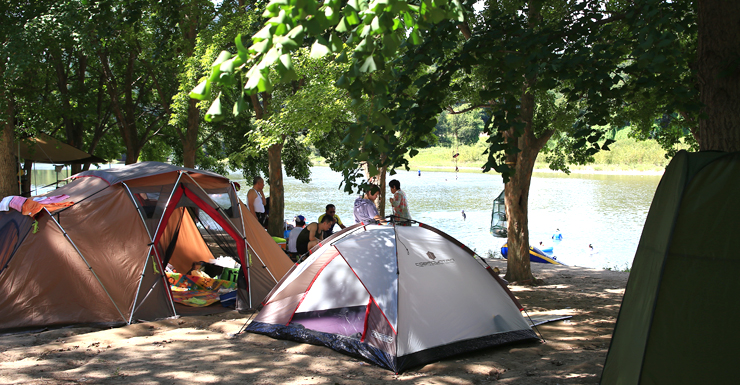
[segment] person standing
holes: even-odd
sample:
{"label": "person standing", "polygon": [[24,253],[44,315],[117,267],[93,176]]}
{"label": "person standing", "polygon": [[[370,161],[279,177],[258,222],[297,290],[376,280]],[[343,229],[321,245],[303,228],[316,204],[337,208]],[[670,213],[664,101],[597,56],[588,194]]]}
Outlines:
{"label": "person standing", "polygon": [[[318,222],[321,223],[323,218],[328,215],[334,219],[335,224],[339,225],[340,229],[343,229],[347,226],[344,226],[341,220],[336,213],[336,207],[332,204],[328,204],[325,209],[325,213],[318,217]],[[332,235],[334,226],[333,224],[327,231],[324,231],[323,238],[325,239]]]}
{"label": "person standing", "polygon": [[265,211],[266,199],[263,192],[264,185],[264,181],[259,175],[253,178],[253,185],[247,194],[247,199],[249,210],[263,227],[267,226],[267,219]]}
{"label": "person standing", "polygon": [[390,198],[390,202],[393,210],[393,214],[397,219],[404,220],[412,220],[409,212],[407,198],[404,191],[401,190],[400,186],[400,182],[394,179],[389,182],[390,191],[394,195]]}
{"label": "person standing", "polygon": [[368,184],[364,194],[356,199],[354,203],[354,208],[353,212],[356,223],[365,223],[363,224],[379,223],[383,224],[385,223],[379,215],[374,202],[380,194],[380,190],[378,186],[373,184]]}

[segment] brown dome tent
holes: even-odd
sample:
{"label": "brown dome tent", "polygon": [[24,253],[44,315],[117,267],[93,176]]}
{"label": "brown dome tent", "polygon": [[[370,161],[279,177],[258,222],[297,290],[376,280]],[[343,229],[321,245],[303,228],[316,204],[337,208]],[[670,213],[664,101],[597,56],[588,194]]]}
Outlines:
{"label": "brown dome tent", "polygon": [[215,258],[203,237],[215,240],[241,262],[247,283],[248,307],[255,307],[292,266],[291,262],[238,198],[234,184],[224,177],[215,173],[154,162],[143,162],[123,167],[88,171],[74,175],[71,182],[45,196],[60,196],[73,205],[54,211],[43,210],[33,218],[14,210],[0,211],[0,329],[86,323],[129,324],[138,320],[150,320],[174,316],[178,313],[164,272],[168,262],[179,272],[186,272],[193,263]]}

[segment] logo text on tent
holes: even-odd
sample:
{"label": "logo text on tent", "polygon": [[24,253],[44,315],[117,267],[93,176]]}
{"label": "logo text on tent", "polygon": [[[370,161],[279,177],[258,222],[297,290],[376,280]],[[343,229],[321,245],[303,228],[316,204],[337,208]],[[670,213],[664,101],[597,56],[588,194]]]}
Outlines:
{"label": "logo text on tent", "polygon": [[393,340],[394,339],[390,336],[383,334],[379,333],[379,332],[374,330],[373,332],[372,330],[372,336],[377,339],[386,343],[391,343]]}
{"label": "logo text on tent", "polygon": [[441,259],[443,260],[430,261],[426,262],[421,262],[416,263],[414,264],[418,267],[425,267],[441,265],[453,263],[455,263],[455,259]]}

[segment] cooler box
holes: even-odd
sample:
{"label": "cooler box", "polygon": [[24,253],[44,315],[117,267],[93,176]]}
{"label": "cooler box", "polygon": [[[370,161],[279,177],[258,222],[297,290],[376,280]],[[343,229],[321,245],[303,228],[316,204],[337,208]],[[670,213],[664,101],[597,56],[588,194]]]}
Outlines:
{"label": "cooler box", "polygon": [[220,301],[222,306],[225,307],[230,307],[235,306],[236,300],[237,292],[235,289],[234,291],[220,295]]}

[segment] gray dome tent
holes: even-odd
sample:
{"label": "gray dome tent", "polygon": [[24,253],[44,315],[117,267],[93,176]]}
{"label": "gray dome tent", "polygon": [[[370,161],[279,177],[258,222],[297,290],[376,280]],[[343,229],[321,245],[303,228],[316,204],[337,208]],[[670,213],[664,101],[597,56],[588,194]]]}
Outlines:
{"label": "gray dome tent", "polygon": [[327,346],[343,353],[368,360],[382,367],[398,372],[452,355],[511,342],[538,339],[521,313],[522,308],[503,282],[475,253],[450,236],[430,226],[368,225],[357,224],[342,230],[315,247],[310,257],[287,273],[265,300],[263,309],[245,330],[280,338]]}
{"label": "gray dome tent", "polygon": [[740,153],[701,152],[692,154],[681,150],[671,161],[656,191],[635,256],[601,380],[602,384],[724,384],[738,382],[734,369],[740,340],[730,325],[740,317],[740,308],[736,302],[740,287],[740,254],[736,245],[740,207]]}

